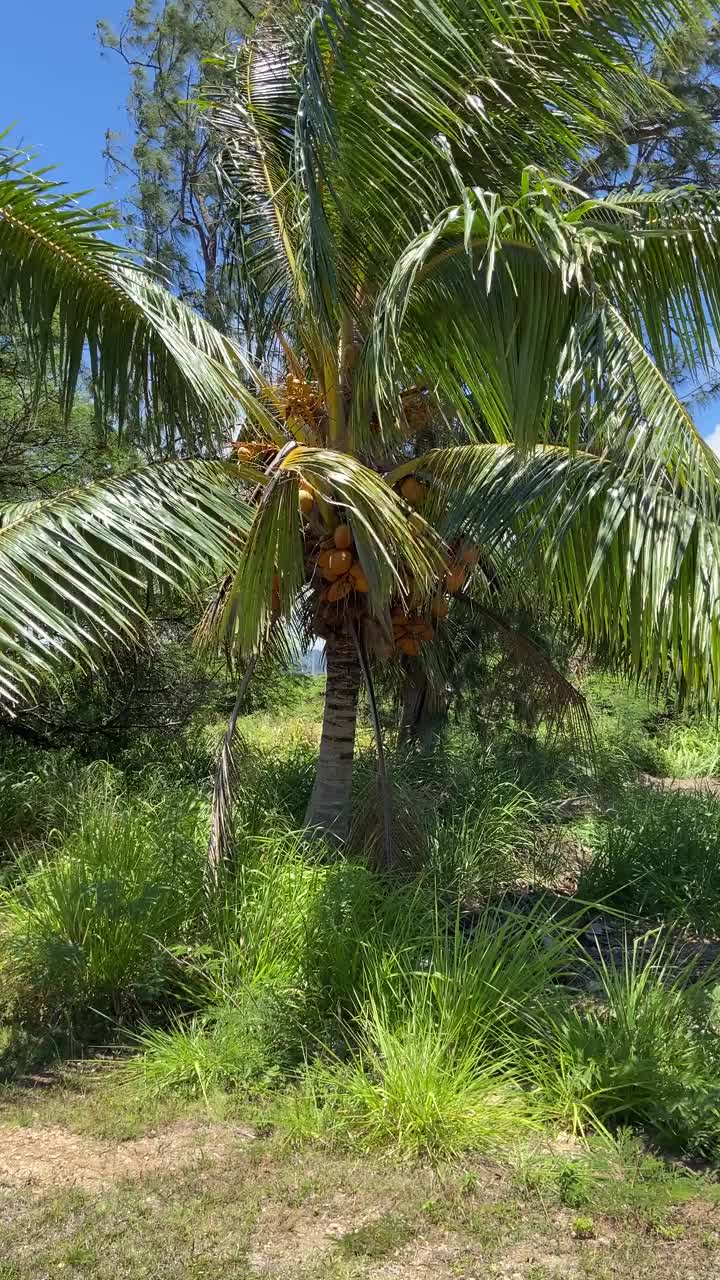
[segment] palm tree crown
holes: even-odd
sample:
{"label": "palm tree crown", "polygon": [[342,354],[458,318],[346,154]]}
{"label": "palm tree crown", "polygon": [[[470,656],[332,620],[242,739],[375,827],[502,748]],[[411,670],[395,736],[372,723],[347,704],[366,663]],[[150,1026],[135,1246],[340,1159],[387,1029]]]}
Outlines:
{"label": "palm tree crown", "polygon": [[[110,625],[132,628],[130,569],[194,583],[208,565],[220,583],[205,618],[204,636],[248,657],[266,643],[281,616],[326,639],[329,671],[327,712],[310,823],[342,836],[347,832],[357,690],[374,657],[428,663],[434,638],[458,593],[481,601],[522,596],[529,579],[595,645],[652,682],[672,678],[705,697],[718,698],[718,466],[665,378],[676,352],[709,363],[720,306],[717,196],[693,190],[589,201],[570,179],[619,122],[661,92],[643,72],[632,50],[695,12],[690,4],[614,2],[597,13],[547,0],[382,0],[328,0],[319,6],[276,5],[229,58],[211,110],[242,287],[254,298],[268,363],[260,370],[97,235],[98,226],[14,165],[0,173],[0,298],[39,339],[41,358],[54,317],[60,317],[63,386],[68,397],[88,343],[100,402],[156,447],[176,435],[207,450],[238,414],[233,456],[179,462],[169,484],[161,467],[114,486],[7,517],[0,548],[12,587],[1,611],[0,673],[10,688],[44,671],[59,651],[87,659]],[[117,520],[123,501],[131,522]]]}

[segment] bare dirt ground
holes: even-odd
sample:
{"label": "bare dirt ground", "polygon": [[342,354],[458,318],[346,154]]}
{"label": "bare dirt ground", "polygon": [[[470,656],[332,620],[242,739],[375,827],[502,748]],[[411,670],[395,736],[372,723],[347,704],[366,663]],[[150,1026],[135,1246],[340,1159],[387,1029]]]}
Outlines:
{"label": "bare dirt ground", "polygon": [[149,1117],[152,1127],[123,1138],[102,1130],[122,1130],[116,1113],[109,1120],[92,1092],[14,1091],[0,1107],[0,1280],[212,1280],[467,1280],[616,1280],[716,1280],[720,1273],[720,1198],[711,1178],[686,1179],[640,1197],[621,1181],[579,1210],[560,1203],[540,1186],[529,1187],[517,1161],[504,1166],[475,1159],[460,1167],[434,1169],[333,1154],[321,1149],[293,1150],[261,1125],[234,1123],[194,1112],[172,1118]]}

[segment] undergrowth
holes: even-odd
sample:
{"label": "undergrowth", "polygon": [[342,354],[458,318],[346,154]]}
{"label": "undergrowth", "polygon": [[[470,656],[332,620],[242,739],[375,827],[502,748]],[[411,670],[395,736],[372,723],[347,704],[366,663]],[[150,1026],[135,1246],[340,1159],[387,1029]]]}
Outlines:
{"label": "undergrowth", "polygon": [[[44,1045],[114,1043],[126,1055],[115,1082],[142,1105],[173,1097],[265,1099],[288,1141],[443,1161],[468,1151],[509,1152],[532,1136],[571,1130],[581,1142],[620,1142],[631,1128],[676,1151],[717,1158],[720,1133],[717,978],[683,971],[663,938],[614,958],[588,955],[582,941],[591,903],[611,902],[613,909],[706,929],[720,927],[720,805],[711,797],[627,786],[639,770],[669,766],[672,734],[666,712],[601,681],[589,689],[597,711],[597,769],[594,778],[572,742],[499,743],[495,753],[457,725],[434,756],[388,751],[395,792],[398,867],[392,876],[378,870],[377,831],[361,822],[345,858],[308,843],[299,829],[312,781],[318,725],[302,704],[279,726],[259,712],[240,723],[235,861],[211,893],[203,882],[209,823],[208,783],[221,726],[208,718],[157,755],[137,741],[123,760],[87,767],[63,751],[53,761],[15,747],[3,757],[15,790],[1,799],[7,844],[0,891],[0,1063],[11,1073]],[[518,888],[553,883],[563,872],[561,835],[579,802],[594,818],[576,903],[541,893],[518,899]],[[362,730],[357,775],[358,794],[376,814],[374,755]],[[557,1174],[557,1192],[581,1209],[582,1189],[569,1165]],[[672,749],[701,751],[683,724]],[[701,729],[702,769],[713,767],[706,728]]]}

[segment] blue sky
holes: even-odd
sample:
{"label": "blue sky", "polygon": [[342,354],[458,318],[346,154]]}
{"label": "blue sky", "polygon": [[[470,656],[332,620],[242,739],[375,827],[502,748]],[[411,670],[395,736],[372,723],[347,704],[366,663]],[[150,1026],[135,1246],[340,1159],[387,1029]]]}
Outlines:
{"label": "blue sky", "polygon": [[125,102],[128,86],[127,71],[119,56],[102,53],[95,32],[97,19],[105,18],[117,28],[128,8],[128,0],[4,0],[2,19],[3,40],[0,46],[0,132],[15,121],[14,142],[39,153],[42,163],[58,166],[56,177],[65,180],[72,192],[93,187],[101,200],[114,194],[107,186],[102,152],[106,128],[125,129]]}
{"label": "blue sky", "polygon": [[[96,21],[106,19],[116,28],[120,26],[130,0],[5,0],[2,18],[3,43],[0,47],[0,131],[15,121],[14,142],[39,153],[40,162],[57,166],[56,177],[65,181],[72,192],[93,188],[98,199],[119,198],[121,187],[108,184],[102,153],[106,129],[123,132],[126,126],[125,103],[128,87],[127,68],[117,55],[102,53],[96,35]],[[694,410],[697,423],[720,454],[720,404],[713,403]]]}

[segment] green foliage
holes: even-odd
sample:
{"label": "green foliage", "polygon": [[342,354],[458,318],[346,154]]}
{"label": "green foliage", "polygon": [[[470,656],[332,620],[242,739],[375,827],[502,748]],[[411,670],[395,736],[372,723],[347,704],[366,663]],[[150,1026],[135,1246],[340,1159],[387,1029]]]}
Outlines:
{"label": "green foliage", "polygon": [[0,750],[0,850],[21,841],[44,836],[54,826],[62,826],[66,820],[68,807],[78,793],[82,791],[83,782],[87,777],[74,758],[71,750],[49,751],[5,740]]}
{"label": "green foliage", "polygon": [[720,801],[706,792],[687,792],[646,787],[630,789],[616,802],[606,822],[595,828],[593,856],[581,876],[578,888],[579,896],[587,901],[606,901],[616,907],[642,915],[660,916],[697,925],[717,927],[720,917],[720,866],[717,855],[720,832]]}
{"label": "green foliage", "polygon": [[710,721],[701,721],[697,723],[682,723],[670,726],[658,735],[657,752],[662,772],[668,776],[679,778],[702,778],[715,777],[720,774],[720,736],[717,723]]}
{"label": "green foliage", "polygon": [[529,1121],[527,1097],[513,1075],[511,1061],[483,1051],[483,1044],[474,1038],[458,1044],[450,1027],[438,1022],[428,1004],[411,1006],[401,1024],[382,1006],[370,1001],[363,1023],[358,1056],[329,1068],[318,1068],[328,1124],[341,1145],[349,1144],[361,1150],[389,1149],[400,1155],[430,1158],[453,1158],[468,1150],[498,1150],[527,1128]]}
{"label": "green foliage", "polygon": [[146,1002],[156,1000],[169,983],[174,967],[166,946],[192,930],[201,909],[202,838],[206,828],[207,806],[179,788],[135,799],[117,791],[111,780],[101,779],[81,797],[71,830],[25,859],[0,899],[0,967],[5,1005],[22,1017],[40,1016],[49,1023],[92,1010],[122,1015]]}
{"label": "green foliage", "polygon": [[218,1090],[238,1090],[267,1089],[279,1072],[282,1055],[281,1045],[283,1021],[288,1014],[270,987],[264,990],[259,984],[246,992],[243,1000],[213,1008],[211,1012],[182,1021],[176,1019],[169,1029],[148,1026],[137,1035],[136,1042],[139,1053],[122,1071],[122,1080],[142,1099],[153,1099],[169,1095],[200,1096],[207,1101]]}
{"label": "green foliage", "polygon": [[[98,1035],[129,1034],[136,1053],[122,1067],[124,1087],[139,1106],[180,1097],[254,1099],[270,1094],[266,1105],[288,1141],[443,1160],[467,1151],[518,1150],[553,1125],[576,1129],[593,1150],[592,1159],[525,1157],[517,1176],[576,1212],[618,1197],[618,1162],[634,1159],[623,1135],[629,1125],[685,1152],[712,1154],[718,1148],[720,1060],[715,1046],[718,1004],[712,977],[692,986],[669,952],[636,950],[617,971],[599,957],[585,962],[578,942],[587,914],[548,896],[520,914],[497,890],[514,887],[536,863],[554,807],[510,780],[508,743],[492,768],[485,748],[457,728],[437,756],[399,756],[394,765],[422,801],[431,860],[390,881],[361,856],[332,857],[293,828],[311,785],[314,706],[302,695],[277,727],[263,712],[244,718],[235,860],[209,899],[202,888],[209,811],[197,788],[206,784],[216,736],[211,714],[153,764],[152,743],[127,756],[128,770],[80,767],[69,754],[8,748],[6,773],[24,798],[14,822],[26,838],[23,853],[8,864],[0,905],[0,970],[7,1027],[0,1041],[0,1060],[8,1073]],[[689,815],[667,819],[666,805],[680,801],[705,815],[708,847],[714,819],[709,798],[642,791],[594,827],[599,848],[618,830],[627,845],[643,806],[635,860],[647,875],[664,844],[682,860],[691,841]],[[641,1206],[652,1201],[651,1169],[637,1167],[630,1199]],[[679,872],[698,905],[702,877]],[[43,765],[37,813],[30,812],[34,783]],[[714,880],[706,879],[705,909],[718,899]],[[657,909],[677,917],[677,902],[666,897]],[[578,972],[586,978],[591,996],[574,989]],[[599,1132],[612,1159],[594,1151]]]}
{"label": "green foliage", "polygon": [[657,946],[653,955],[642,960],[637,942],[618,969],[601,960],[596,968],[601,988],[600,1001],[557,1008],[545,1017],[537,1050],[537,1076],[546,1101],[558,1118],[575,1132],[612,1125],[635,1125],[649,1130],[662,1142],[684,1150],[716,1150],[720,1139],[720,1065],[715,1038],[710,1028],[707,987],[687,988],[687,973],[678,972],[671,953]]}

